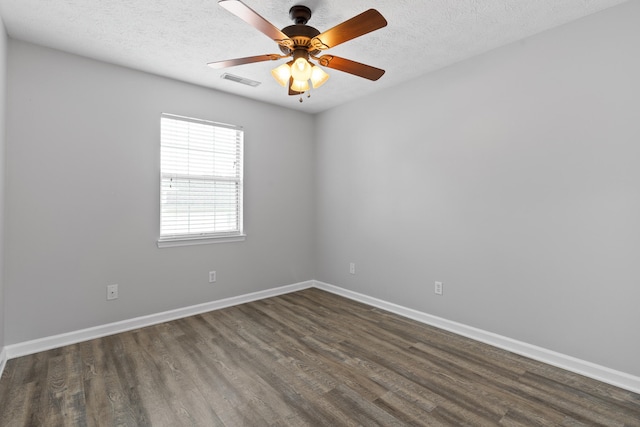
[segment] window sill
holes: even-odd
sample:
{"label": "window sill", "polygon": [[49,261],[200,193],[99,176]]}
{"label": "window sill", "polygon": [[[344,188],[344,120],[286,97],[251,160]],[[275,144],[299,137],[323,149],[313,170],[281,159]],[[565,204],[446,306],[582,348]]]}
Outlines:
{"label": "window sill", "polygon": [[202,237],[184,238],[168,239],[158,240],[157,243],[158,248],[178,247],[182,246],[203,245],[210,244],[225,243],[245,241],[246,235],[239,235],[216,237]]}

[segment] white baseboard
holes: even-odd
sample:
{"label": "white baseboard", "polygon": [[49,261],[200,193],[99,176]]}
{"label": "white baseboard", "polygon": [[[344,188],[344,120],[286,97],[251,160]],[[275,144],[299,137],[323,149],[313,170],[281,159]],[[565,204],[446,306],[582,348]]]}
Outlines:
{"label": "white baseboard", "polygon": [[136,329],[224,308],[293,292],[312,287],[313,280],[256,292],[191,306],[154,314],[107,324],[71,332],[10,345],[6,346],[6,356],[10,359],[72,344]]}
{"label": "white baseboard", "polygon": [[0,351],[0,379],[2,376],[3,372],[6,365],[7,359],[6,348],[2,347],[2,348]]}
{"label": "white baseboard", "polygon": [[9,345],[0,351],[0,376],[9,359],[135,329],[224,308],[314,287],[430,325],[554,366],[592,378],[640,394],[640,377],[615,370],[543,348],[432,315],[322,282],[313,280],[252,293],[117,322],[30,341]]}
{"label": "white baseboard", "polygon": [[622,372],[533,345],[519,341],[493,333],[408,308],[322,282],[314,281],[314,287],[394,313],[468,338],[478,341],[557,367],[619,387],[640,394],[640,377]]}

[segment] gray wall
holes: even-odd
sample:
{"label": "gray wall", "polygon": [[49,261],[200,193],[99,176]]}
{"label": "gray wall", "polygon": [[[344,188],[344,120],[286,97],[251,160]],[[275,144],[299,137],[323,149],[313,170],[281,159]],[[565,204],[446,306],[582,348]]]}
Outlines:
{"label": "gray wall", "polygon": [[[7,270],[5,292],[6,301],[6,345],[307,280],[313,278],[313,141],[298,136],[312,132],[313,118],[308,115],[28,44],[10,39],[8,56],[7,177],[6,206]],[[159,228],[159,128],[161,112],[171,113],[245,126],[245,242],[159,249],[155,246]],[[106,284],[120,284],[120,298],[106,302]],[[208,270],[217,270],[217,284],[208,284]]]}
{"label": "gray wall", "polygon": [[5,129],[6,85],[7,44],[7,37],[1,15],[0,18],[0,351],[3,349],[5,340],[4,327],[5,298],[4,297],[4,274],[5,270],[4,253],[5,239],[4,234],[5,216],[4,212],[5,188],[5,148],[6,144],[5,139]]}
{"label": "gray wall", "polygon": [[[455,65],[394,88],[321,114],[317,119],[317,279],[355,291],[640,376],[640,342],[638,338],[640,287],[640,72],[640,2],[630,2]],[[444,296],[434,296],[434,281],[444,281]],[[350,261],[356,262],[356,275],[349,275]]]}

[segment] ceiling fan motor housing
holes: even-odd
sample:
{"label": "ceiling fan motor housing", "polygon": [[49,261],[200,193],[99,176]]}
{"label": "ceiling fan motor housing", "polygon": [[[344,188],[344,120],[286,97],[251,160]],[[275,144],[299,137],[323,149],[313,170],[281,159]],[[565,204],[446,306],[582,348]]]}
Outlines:
{"label": "ceiling fan motor housing", "polygon": [[321,33],[320,31],[313,27],[306,25],[306,24],[311,17],[311,11],[308,7],[301,5],[296,5],[291,8],[289,12],[289,16],[296,23],[280,30],[293,41],[293,47],[291,48],[281,45],[279,46],[281,51],[288,56],[291,52],[302,49],[306,50],[310,55],[317,55],[321,51],[316,49],[310,50],[311,45],[310,40]]}

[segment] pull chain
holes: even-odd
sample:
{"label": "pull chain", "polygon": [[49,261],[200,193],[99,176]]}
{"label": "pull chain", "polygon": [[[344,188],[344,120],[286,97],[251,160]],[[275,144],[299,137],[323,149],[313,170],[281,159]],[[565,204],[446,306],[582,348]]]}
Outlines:
{"label": "pull chain", "polygon": [[[303,96],[301,96],[305,93],[303,92],[299,92],[300,96],[299,101],[301,104],[303,101]],[[310,98],[311,96],[310,89],[307,93],[307,98]]]}

